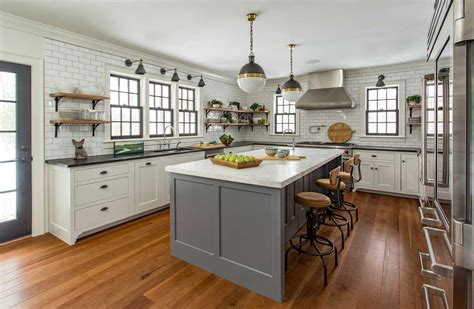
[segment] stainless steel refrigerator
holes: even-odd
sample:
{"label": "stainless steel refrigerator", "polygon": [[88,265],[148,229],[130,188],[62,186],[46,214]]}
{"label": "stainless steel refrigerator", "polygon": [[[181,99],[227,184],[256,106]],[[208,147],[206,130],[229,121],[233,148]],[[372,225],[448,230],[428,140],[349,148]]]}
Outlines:
{"label": "stainless steel refrigerator", "polygon": [[[474,163],[474,0],[435,0],[434,11],[428,34],[427,49],[427,61],[432,64],[433,74],[425,75],[424,86],[422,122],[423,142],[423,181],[425,189],[420,199],[420,212],[424,226],[423,231],[429,252],[420,253],[422,273],[428,276],[448,278],[449,286],[444,288],[429,284],[422,285],[427,308],[433,307],[433,294],[439,297],[447,308],[451,303],[454,308],[473,308],[473,302],[474,237],[473,221]],[[447,251],[448,260],[441,261],[441,250]],[[444,245],[435,245],[433,239],[439,237]],[[425,268],[423,260],[429,260],[429,267]]]}

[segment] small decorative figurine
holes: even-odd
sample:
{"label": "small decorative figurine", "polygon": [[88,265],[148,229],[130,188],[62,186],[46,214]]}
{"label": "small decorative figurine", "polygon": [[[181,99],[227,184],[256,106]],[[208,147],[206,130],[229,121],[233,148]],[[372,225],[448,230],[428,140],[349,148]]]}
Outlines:
{"label": "small decorative figurine", "polygon": [[75,160],[80,160],[88,158],[86,157],[88,156],[86,151],[83,146],[85,140],[83,139],[79,141],[77,141],[74,139],[72,139],[72,142],[75,148]]}

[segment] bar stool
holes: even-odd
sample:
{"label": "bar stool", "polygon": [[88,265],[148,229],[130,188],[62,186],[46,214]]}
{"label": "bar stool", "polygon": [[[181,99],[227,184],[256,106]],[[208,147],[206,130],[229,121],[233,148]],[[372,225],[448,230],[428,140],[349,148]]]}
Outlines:
{"label": "bar stool", "polygon": [[[338,266],[338,261],[337,250],[332,242],[328,239],[317,234],[317,230],[319,230],[320,224],[319,216],[324,216],[324,210],[328,208],[331,204],[330,198],[321,193],[311,192],[301,192],[296,194],[295,199],[296,203],[307,208],[306,213],[306,234],[298,235],[295,236],[290,239],[290,247],[286,250],[285,257],[285,269],[288,269],[288,254],[292,249],[297,251],[300,253],[312,256],[320,256],[324,270],[324,286],[327,286],[327,266],[324,257],[329,255],[334,252],[335,256],[335,266]],[[327,251],[321,251],[318,245],[325,247],[329,247]],[[296,245],[293,241],[294,239],[298,239],[298,243]],[[302,248],[307,245],[306,249]]]}
{"label": "bar stool", "polygon": [[[362,178],[361,173],[360,162],[361,162],[360,158],[360,154],[356,154],[350,159],[345,161],[343,167],[343,171],[340,172],[339,177],[341,179],[347,184],[344,192],[352,192],[355,186],[355,183],[359,182]],[[353,227],[353,219],[352,212],[355,212],[356,218],[356,223],[359,218],[358,213],[358,209],[356,205],[350,202],[344,201],[342,206],[345,211],[350,215],[351,223],[351,230]],[[357,179],[354,175],[354,167],[358,168],[358,173]]]}
{"label": "bar stool", "polygon": [[[347,218],[335,212],[343,209],[343,198],[342,193],[345,189],[345,185],[339,177],[341,167],[340,166],[330,171],[329,178],[325,179],[318,179],[316,182],[317,185],[327,191],[327,195],[331,197],[332,202],[330,206],[326,210],[326,215],[323,221],[319,223],[323,225],[338,227],[341,235],[341,239],[342,249],[344,249],[345,237],[343,232],[342,227],[347,226],[347,237],[351,236],[350,235],[350,222]],[[332,223],[326,221],[325,219],[329,219]]]}

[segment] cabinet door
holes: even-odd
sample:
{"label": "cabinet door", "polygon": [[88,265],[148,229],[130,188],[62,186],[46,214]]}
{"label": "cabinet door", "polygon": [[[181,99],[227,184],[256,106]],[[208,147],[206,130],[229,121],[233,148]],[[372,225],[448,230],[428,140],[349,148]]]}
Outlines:
{"label": "cabinet door", "polygon": [[418,156],[413,154],[401,154],[401,192],[409,194],[419,194],[419,163]]}
{"label": "cabinet door", "polygon": [[[368,188],[372,189],[374,186],[374,163],[370,161],[362,161],[361,159],[361,167],[360,165],[361,173],[361,178],[360,182],[357,183],[357,187],[360,188]],[[355,172],[358,179],[359,177],[357,174],[359,169],[355,169],[354,174]]]}
{"label": "cabinet door", "polygon": [[159,166],[159,162],[155,160],[150,160],[152,161],[140,162],[135,163],[135,211],[139,212],[148,210],[159,206],[159,197],[160,199],[158,172]]}
{"label": "cabinet door", "polygon": [[395,191],[395,184],[396,180],[395,171],[395,162],[375,162],[374,165],[374,188],[379,190],[386,191]]}

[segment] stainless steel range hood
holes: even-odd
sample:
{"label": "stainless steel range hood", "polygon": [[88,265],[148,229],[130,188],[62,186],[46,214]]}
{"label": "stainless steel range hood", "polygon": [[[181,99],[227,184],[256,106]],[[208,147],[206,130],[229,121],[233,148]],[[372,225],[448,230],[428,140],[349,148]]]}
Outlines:
{"label": "stainless steel range hood", "polygon": [[312,73],[308,74],[308,89],[304,95],[297,101],[295,105],[297,109],[310,110],[333,109],[340,109],[355,108],[355,104],[351,97],[343,86],[344,74],[342,69],[341,69],[322,72]]}

